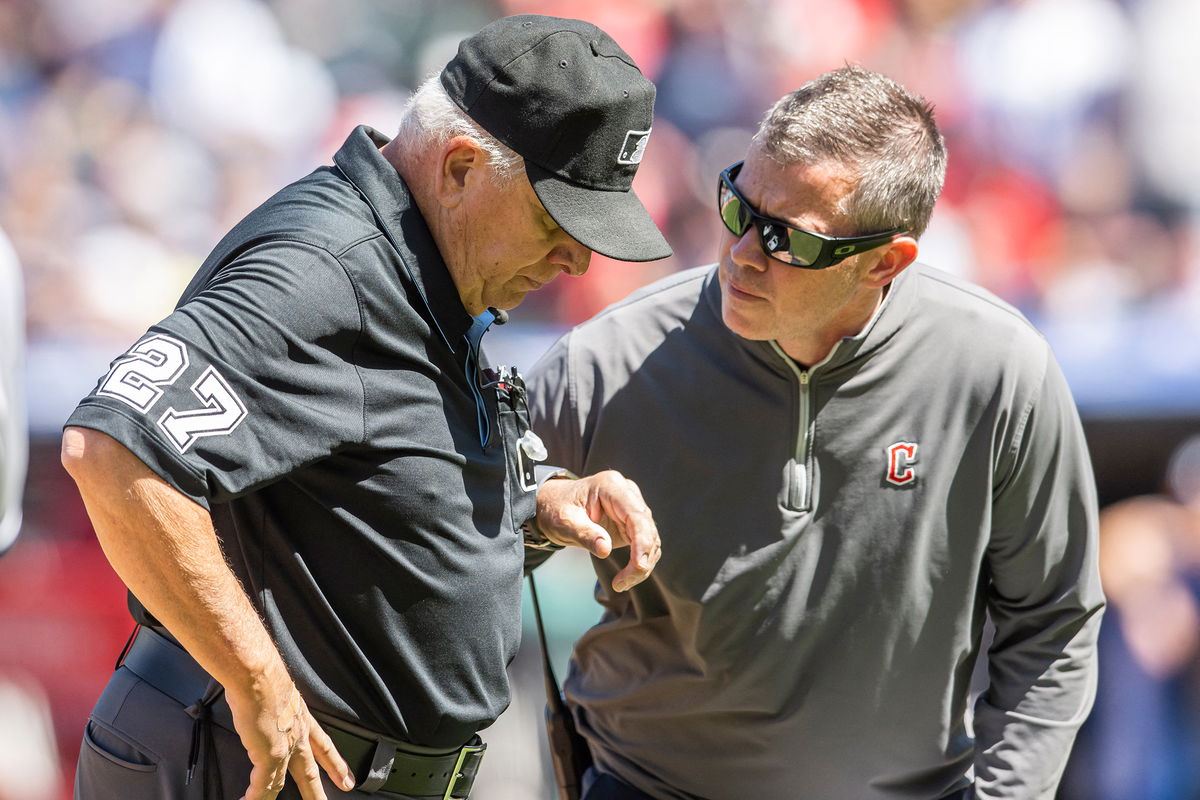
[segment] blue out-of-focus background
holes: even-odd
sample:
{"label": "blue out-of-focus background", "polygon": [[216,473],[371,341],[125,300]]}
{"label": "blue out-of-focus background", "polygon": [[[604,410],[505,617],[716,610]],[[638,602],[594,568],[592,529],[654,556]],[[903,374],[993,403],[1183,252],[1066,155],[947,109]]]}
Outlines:
{"label": "blue out-of-focus background", "polygon": [[[1111,603],[1102,634],[1102,678],[1096,707],[1079,740],[1060,794],[1067,800],[1200,798],[1200,235],[1200,2],[1193,0],[102,0],[0,0],[0,257],[18,262],[25,284],[30,457],[23,532],[0,562],[0,800],[67,799],[83,722],[130,628],[122,589],[96,546],[74,487],[57,463],[59,426],[115,356],[168,310],[208,250],[232,224],[276,189],[327,161],[354,125],[364,122],[390,134],[410,88],[449,59],[459,38],[500,15],[531,12],[586,18],[608,31],[659,86],[654,133],[634,186],[676,249],[671,260],[636,266],[595,257],[585,278],[558,281],[530,298],[488,339],[492,358],[528,368],[560,331],[657,276],[713,260],[720,226],[713,212],[716,174],[741,156],[753,127],[774,98],[847,60],[886,72],[935,103],[951,154],[946,190],[922,244],[923,260],[969,277],[1021,307],[1049,337],[1075,391],[1092,450],[1103,507],[1102,574]],[[484,800],[552,797],[540,723],[543,700],[538,651],[531,625],[512,671],[515,702],[488,735],[492,750],[475,796]],[[538,573],[559,676],[573,636],[598,616],[587,560],[564,553]]]}

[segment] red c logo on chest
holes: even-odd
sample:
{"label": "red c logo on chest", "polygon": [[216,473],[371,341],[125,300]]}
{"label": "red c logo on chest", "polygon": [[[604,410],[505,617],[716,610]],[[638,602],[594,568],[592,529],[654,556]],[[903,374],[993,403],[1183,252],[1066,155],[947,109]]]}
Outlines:
{"label": "red c logo on chest", "polygon": [[917,477],[913,465],[917,463],[918,444],[911,442],[897,442],[887,447],[887,467],[886,478],[890,483],[900,486],[912,483]]}

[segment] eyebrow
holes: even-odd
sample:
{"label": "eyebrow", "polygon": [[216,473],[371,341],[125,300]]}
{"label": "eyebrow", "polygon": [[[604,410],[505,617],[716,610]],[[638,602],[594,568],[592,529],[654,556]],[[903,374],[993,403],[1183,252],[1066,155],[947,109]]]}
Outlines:
{"label": "eyebrow", "polygon": [[[810,232],[828,236],[852,236],[857,234],[834,234],[814,227],[810,224],[800,224],[788,218],[765,213],[760,204],[752,206],[760,216],[766,217],[788,226]],[[837,226],[838,221],[846,221],[851,229],[855,228],[854,222],[846,207],[853,191],[843,196],[832,209],[833,217],[822,222],[826,229]],[[740,170],[733,182],[738,191],[745,198],[746,194],[739,182],[743,175]],[[745,199],[749,202],[749,198]]]}

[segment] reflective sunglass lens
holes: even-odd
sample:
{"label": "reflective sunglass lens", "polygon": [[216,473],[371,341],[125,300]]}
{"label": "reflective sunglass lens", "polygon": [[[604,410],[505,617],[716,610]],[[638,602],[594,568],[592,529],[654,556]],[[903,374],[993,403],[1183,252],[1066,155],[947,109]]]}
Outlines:
{"label": "reflective sunglass lens", "polygon": [[729,230],[736,235],[742,236],[750,222],[749,214],[737,197],[727,190],[721,192],[719,212],[724,223]]}
{"label": "reflective sunglass lens", "polygon": [[772,224],[763,224],[760,229],[763,244],[765,249],[772,254],[779,253],[786,250],[789,256],[791,251],[788,251],[788,239],[787,232]]}
{"label": "reflective sunglass lens", "polygon": [[795,262],[804,265],[812,265],[821,255],[823,242],[818,238],[800,230],[792,230],[790,238],[790,252]]}

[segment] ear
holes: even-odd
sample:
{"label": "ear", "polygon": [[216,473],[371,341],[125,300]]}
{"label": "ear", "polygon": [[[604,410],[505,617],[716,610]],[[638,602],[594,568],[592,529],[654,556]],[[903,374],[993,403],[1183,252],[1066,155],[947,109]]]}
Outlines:
{"label": "ear", "polygon": [[448,140],[438,154],[437,167],[434,178],[434,195],[439,204],[447,208],[454,208],[462,203],[472,183],[480,178],[486,159],[485,154],[470,138],[459,136]]}
{"label": "ear", "polygon": [[917,239],[907,235],[902,235],[897,237],[889,244],[878,249],[878,260],[868,269],[864,276],[864,281],[873,288],[881,288],[887,285],[894,279],[906,268],[915,261],[918,251]]}

